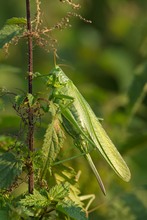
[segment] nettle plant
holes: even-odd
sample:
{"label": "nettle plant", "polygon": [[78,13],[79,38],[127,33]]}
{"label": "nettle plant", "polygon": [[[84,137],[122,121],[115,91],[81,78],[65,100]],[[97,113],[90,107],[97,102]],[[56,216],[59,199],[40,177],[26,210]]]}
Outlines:
{"label": "nettle plant", "polygon": [[[75,11],[81,7],[78,3],[74,3],[70,0],[60,0],[59,4],[66,4],[72,9],[60,21],[51,28],[44,26],[40,0],[36,0],[36,14],[33,20],[31,20],[30,0],[26,0],[26,18],[18,18],[14,17],[8,20],[0,32],[0,47],[7,51],[10,45],[18,43],[20,39],[26,40],[28,44],[28,73],[24,77],[28,82],[28,91],[17,94],[1,87],[1,97],[10,96],[13,103],[13,108],[21,120],[21,126],[16,138],[2,134],[0,137],[0,188],[1,192],[0,203],[0,219],[6,220],[7,219],[36,219],[40,220],[51,219],[67,219],[84,220],[88,219],[88,209],[90,204],[94,197],[92,197],[89,203],[85,206],[82,200],[90,197],[81,196],[78,183],[78,175],[73,169],[66,166],[62,163],[68,160],[74,159],[75,157],[66,159],[61,161],[59,158],[61,148],[64,148],[66,134],[68,133],[74,141],[74,145],[79,149],[80,155],[86,158],[96,177],[99,185],[103,193],[107,194],[100,176],[91,158],[90,153],[92,150],[97,149],[112,168],[124,181],[129,181],[130,177],[130,172],[126,164],[101,125],[101,120],[96,117],[91,108],[73,83],[65,74],[61,68],[56,64],[49,74],[33,73],[33,44],[38,45],[46,50],[49,45],[50,51],[56,58],[56,41],[53,37],[53,30],[62,30],[70,25],[70,18],[74,17],[78,17],[84,21],[89,22]],[[44,143],[39,149],[35,148],[34,137],[36,129],[41,127],[40,122],[47,114],[48,122],[45,134],[42,138]],[[33,94],[33,79],[42,81],[44,88],[44,95]],[[16,191],[23,182],[28,186],[28,190],[15,194]],[[46,89],[50,92],[47,96]]]}

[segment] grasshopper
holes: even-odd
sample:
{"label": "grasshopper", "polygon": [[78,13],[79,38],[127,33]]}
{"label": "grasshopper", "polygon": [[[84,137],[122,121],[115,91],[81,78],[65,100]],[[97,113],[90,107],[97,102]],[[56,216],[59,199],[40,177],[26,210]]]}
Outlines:
{"label": "grasshopper", "polygon": [[59,108],[59,112],[61,113],[62,117],[62,122],[63,126],[69,134],[69,135],[73,137],[75,144],[85,156],[96,177],[102,191],[106,196],[106,191],[102,181],[89,153],[93,149],[97,149],[101,154],[107,162],[116,173],[120,177],[127,182],[130,180],[131,176],[130,171],[128,167],[120,154],[103,128],[99,120],[94,113],[90,106],[81,94],[73,83],[65,74],[60,67],[56,65],[55,68],[52,69],[47,78],[47,86],[51,88],[49,99],[53,101]]}

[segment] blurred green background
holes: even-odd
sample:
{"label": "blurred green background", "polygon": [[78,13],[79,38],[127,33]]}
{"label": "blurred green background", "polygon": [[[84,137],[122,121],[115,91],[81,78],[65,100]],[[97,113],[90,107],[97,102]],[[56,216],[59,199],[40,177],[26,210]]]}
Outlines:
{"label": "blurred green background", "polygon": [[[147,116],[147,99],[146,95],[147,87],[147,22],[147,0],[80,0],[82,8],[77,12],[85,18],[92,21],[91,25],[74,16],[71,20],[72,27],[61,30],[57,30],[52,33],[52,37],[58,39],[57,48],[57,52],[58,56],[57,63],[66,64],[62,67],[66,73],[73,81],[78,88],[89,103],[98,117],[104,118],[103,125],[109,135],[125,159],[132,173],[132,178],[129,183],[125,183],[117,177],[98,153],[94,152],[92,154],[95,163],[101,175],[107,190],[107,195],[105,198],[100,191],[95,178],[85,160],[81,157],[75,161],[71,161],[70,165],[77,171],[82,170],[79,182],[83,194],[95,194],[96,198],[91,207],[90,220],[116,220],[143,220],[147,219]],[[26,90],[27,86],[26,76],[27,68],[27,45],[25,41],[21,40],[18,45],[10,47],[9,54],[7,57],[1,49],[0,54],[0,85],[14,92],[21,90]],[[9,98],[5,98],[4,104],[0,98],[0,135],[14,135],[19,129],[19,119],[15,114],[10,102]],[[59,1],[53,1],[43,0],[41,6],[44,13],[43,17],[46,26],[51,27],[63,17],[71,9]],[[4,24],[6,19],[13,17],[25,17],[25,1],[2,1],[0,9],[0,29]],[[53,56],[53,52],[47,53],[43,48],[39,48],[36,44],[34,47],[34,72],[38,72],[45,74],[49,72],[54,65]],[[41,135],[45,135],[43,130],[36,133],[36,144],[41,142]],[[34,81],[34,92],[43,89],[41,84],[37,81]],[[35,1],[32,1],[32,15],[35,15]],[[68,156],[75,155],[76,151],[72,149]]]}

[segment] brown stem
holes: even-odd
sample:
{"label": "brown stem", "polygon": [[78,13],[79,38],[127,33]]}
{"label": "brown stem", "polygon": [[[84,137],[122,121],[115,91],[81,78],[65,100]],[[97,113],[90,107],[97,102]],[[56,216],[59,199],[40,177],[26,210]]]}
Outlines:
{"label": "brown stem", "polygon": [[[28,189],[29,193],[33,193],[34,187],[34,176],[33,165],[32,154],[34,150],[34,127],[33,118],[33,114],[31,110],[31,108],[29,105],[28,118],[28,145],[29,149],[28,160]],[[31,35],[32,29],[31,24],[30,7],[30,0],[26,0],[26,4],[27,22],[27,29],[29,34],[28,35],[28,93],[32,94],[33,89],[32,84],[33,65],[33,40]]]}

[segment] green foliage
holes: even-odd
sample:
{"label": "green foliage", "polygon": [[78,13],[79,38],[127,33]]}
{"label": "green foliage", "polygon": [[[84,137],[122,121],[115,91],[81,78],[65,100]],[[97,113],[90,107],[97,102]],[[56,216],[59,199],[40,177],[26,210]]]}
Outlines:
{"label": "green foliage", "polygon": [[7,188],[9,188],[19,175],[21,174],[22,170],[22,160],[17,156],[10,152],[6,152],[2,154],[0,154],[0,189]]}
{"label": "green foliage", "polygon": [[[67,216],[71,217],[72,219],[79,220],[87,220],[86,215],[82,208],[77,205],[72,201],[67,199],[68,193],[69,195],[69,190],[70,184],[67,182],[63,182],[59,184],[58,184],[51,188],[48,193],[46,190],[39,191],[35,190],[33,194],[27,195],[18,203],[21,205],[20,209],[24,210],[25,213],[28,213],[28,217],[31,216],[35,216],[36,218],[42,216],[52,216],[52,214],[47,214],[49,213],[56,210],[57,212],[57,216],[61,214],[59,213],[63,213]],[[44,212],[41,211],[44,210]]]}
{"label": "green foliage", "polygon": [[87,219],[86,214],[80,207],[76,206],[73,202],[69,200],[69,201],[64,202],[66,203],[58,204],[57,206],[57,210],[65,214],[70,217],[74,220],[85,220]]}
{"label": "green foliage", "polygon": [[6,22],[7,25],[26,25],[27,24],[27,20],[24,18],[13,17],[13,18],[8,19]]}
{"label": "green foliage", "polygon": [[[33,19],[31,23],[33,28],[32,36],[34,43],[34,70],[39,72],[33,73],[33,96],[26,89],[27,81],[26,71],[27,63],[26,40],[29,35],[28,32],[24,32],[26,28],[26,19],[22,18],[25,9],[24,1],[1,1],[0,12],[1,16],[0,25],[6,24],[0,29],[0,48],[7,48],[11,44],[17,44],[10,52],[7,61],[0,50],[0,58],[1,62],[0,69],[0,116],[0,179],[1,190],[0,201],[0,219],[5,220],[39,220],[73,220],[86,219],[86,211],[90,220],[113,220],[117,219],[142,220],[147,219],[147,197],[146,193],[147,165],[146,161],[147,149],[147,131],[146,127],[147,115],[146,77],[147,37],[147,21],[146,17],[147,5],[147,0],[121,1],[108,0],[102,1],[85,1],[84,6],[77,12],[92,20],[92,25],[84,24],[76,18],[70,30],[69,13],[76,5],[70,1],[52,1],[48,3],[43,1],[36,7],[35,1],[31,2]],[[116,178],[95,151],[91,152],[95,165],[99,170],[107,189],[108,194],[106,198],[99,194],[97,183],[93,177],[85,160],[81,157],[72,156],[79,152],[73,146],[71,139],[67,134],[63,134],[62,121],[56,105],[50,106],[48,99],[48,93],[44,89],[40,72],[44,74],[52,68],[52,58],[43,49],[56,50],[56,39],[58,39],[59,50],[57,52],[59,60],[55,62],[60,63],[64,60],[68,67],[64,67],[66,72],[92,107],[96,115],[105,119],[102,123],[130,167],[132,175],[132,181],[126,184]],[[27,145],[28,141],[28,110],[34,113],[35,137],[34,135],[35,151],[29,156],[34,159],[35,187],[34,193],[30,196],[27,192],[29,162]],[[83,193],[85,195],[90,192],[96,194],[96,198],[91,206],[91,210],[84,210],[84,201],[81,201]],[[82,172],[79,179],[79,168]],[[19,38],[24,39],[18,44]],[[76,12],[73,17],[78,17]],[[18,14],[18,18],[13,16]],[[53,142],[49,136],[53,137]],[[63,188],[64,184],[68,187]]]}
{"label": "green foliage", "polygon": [[10,43],[14,37],[19,37],[21,36],[23,32],[23,28],[15,24],[11,24],[13,25],[5,25],[0,31],[0,48],[2,48],[6,43]]}
{"label": "green foliage", "polygon": [[6,43],[10,43],[13,39],[15,37],[20,37],[22,34],[24,30],[24,27],[20,25],[26,25],[26,23],[27,23],[25,18],[20,18],[14,17],[12,18],[7,20],[5,25],[4,26],[0,31],[0,48],[2,48]]}
{"label": "green foliage", "polygon": [[24,199],[20,199],[22,200],[19,202],[23,207],[27,207],[30,208],[34,207],[33,209],[35,208],[37,212],[38,207],[39,208],[43,208],[50,205],[50,201],[47,196],[46,196],[43,194],[42,194],[36,190],[35,189],[33,194],[26,195]]}
{"label": "green foliage", "polygon": [[56,112],[57,111],[56,106],[52,103],[50,103],[51,116],[48,127],[45,134],[43,147],[42,148],[43,164],[44,167],[42,172],[42,176],[43,178],[46,172],[48,168],[49,170],[53,164],[53,163],[56,159],[59,153],[61,148],[62,148],[64,140],[64,134],[61,128],[60,121]]}
{"label": "green foliage", "polygon": [[70,186],[68,182],[64,182],[66,183],[61,183],[51,188],[48,195],[50,199],[50,200],[59,201],[63,199],[68,196],[69,192],[69,186]]}

